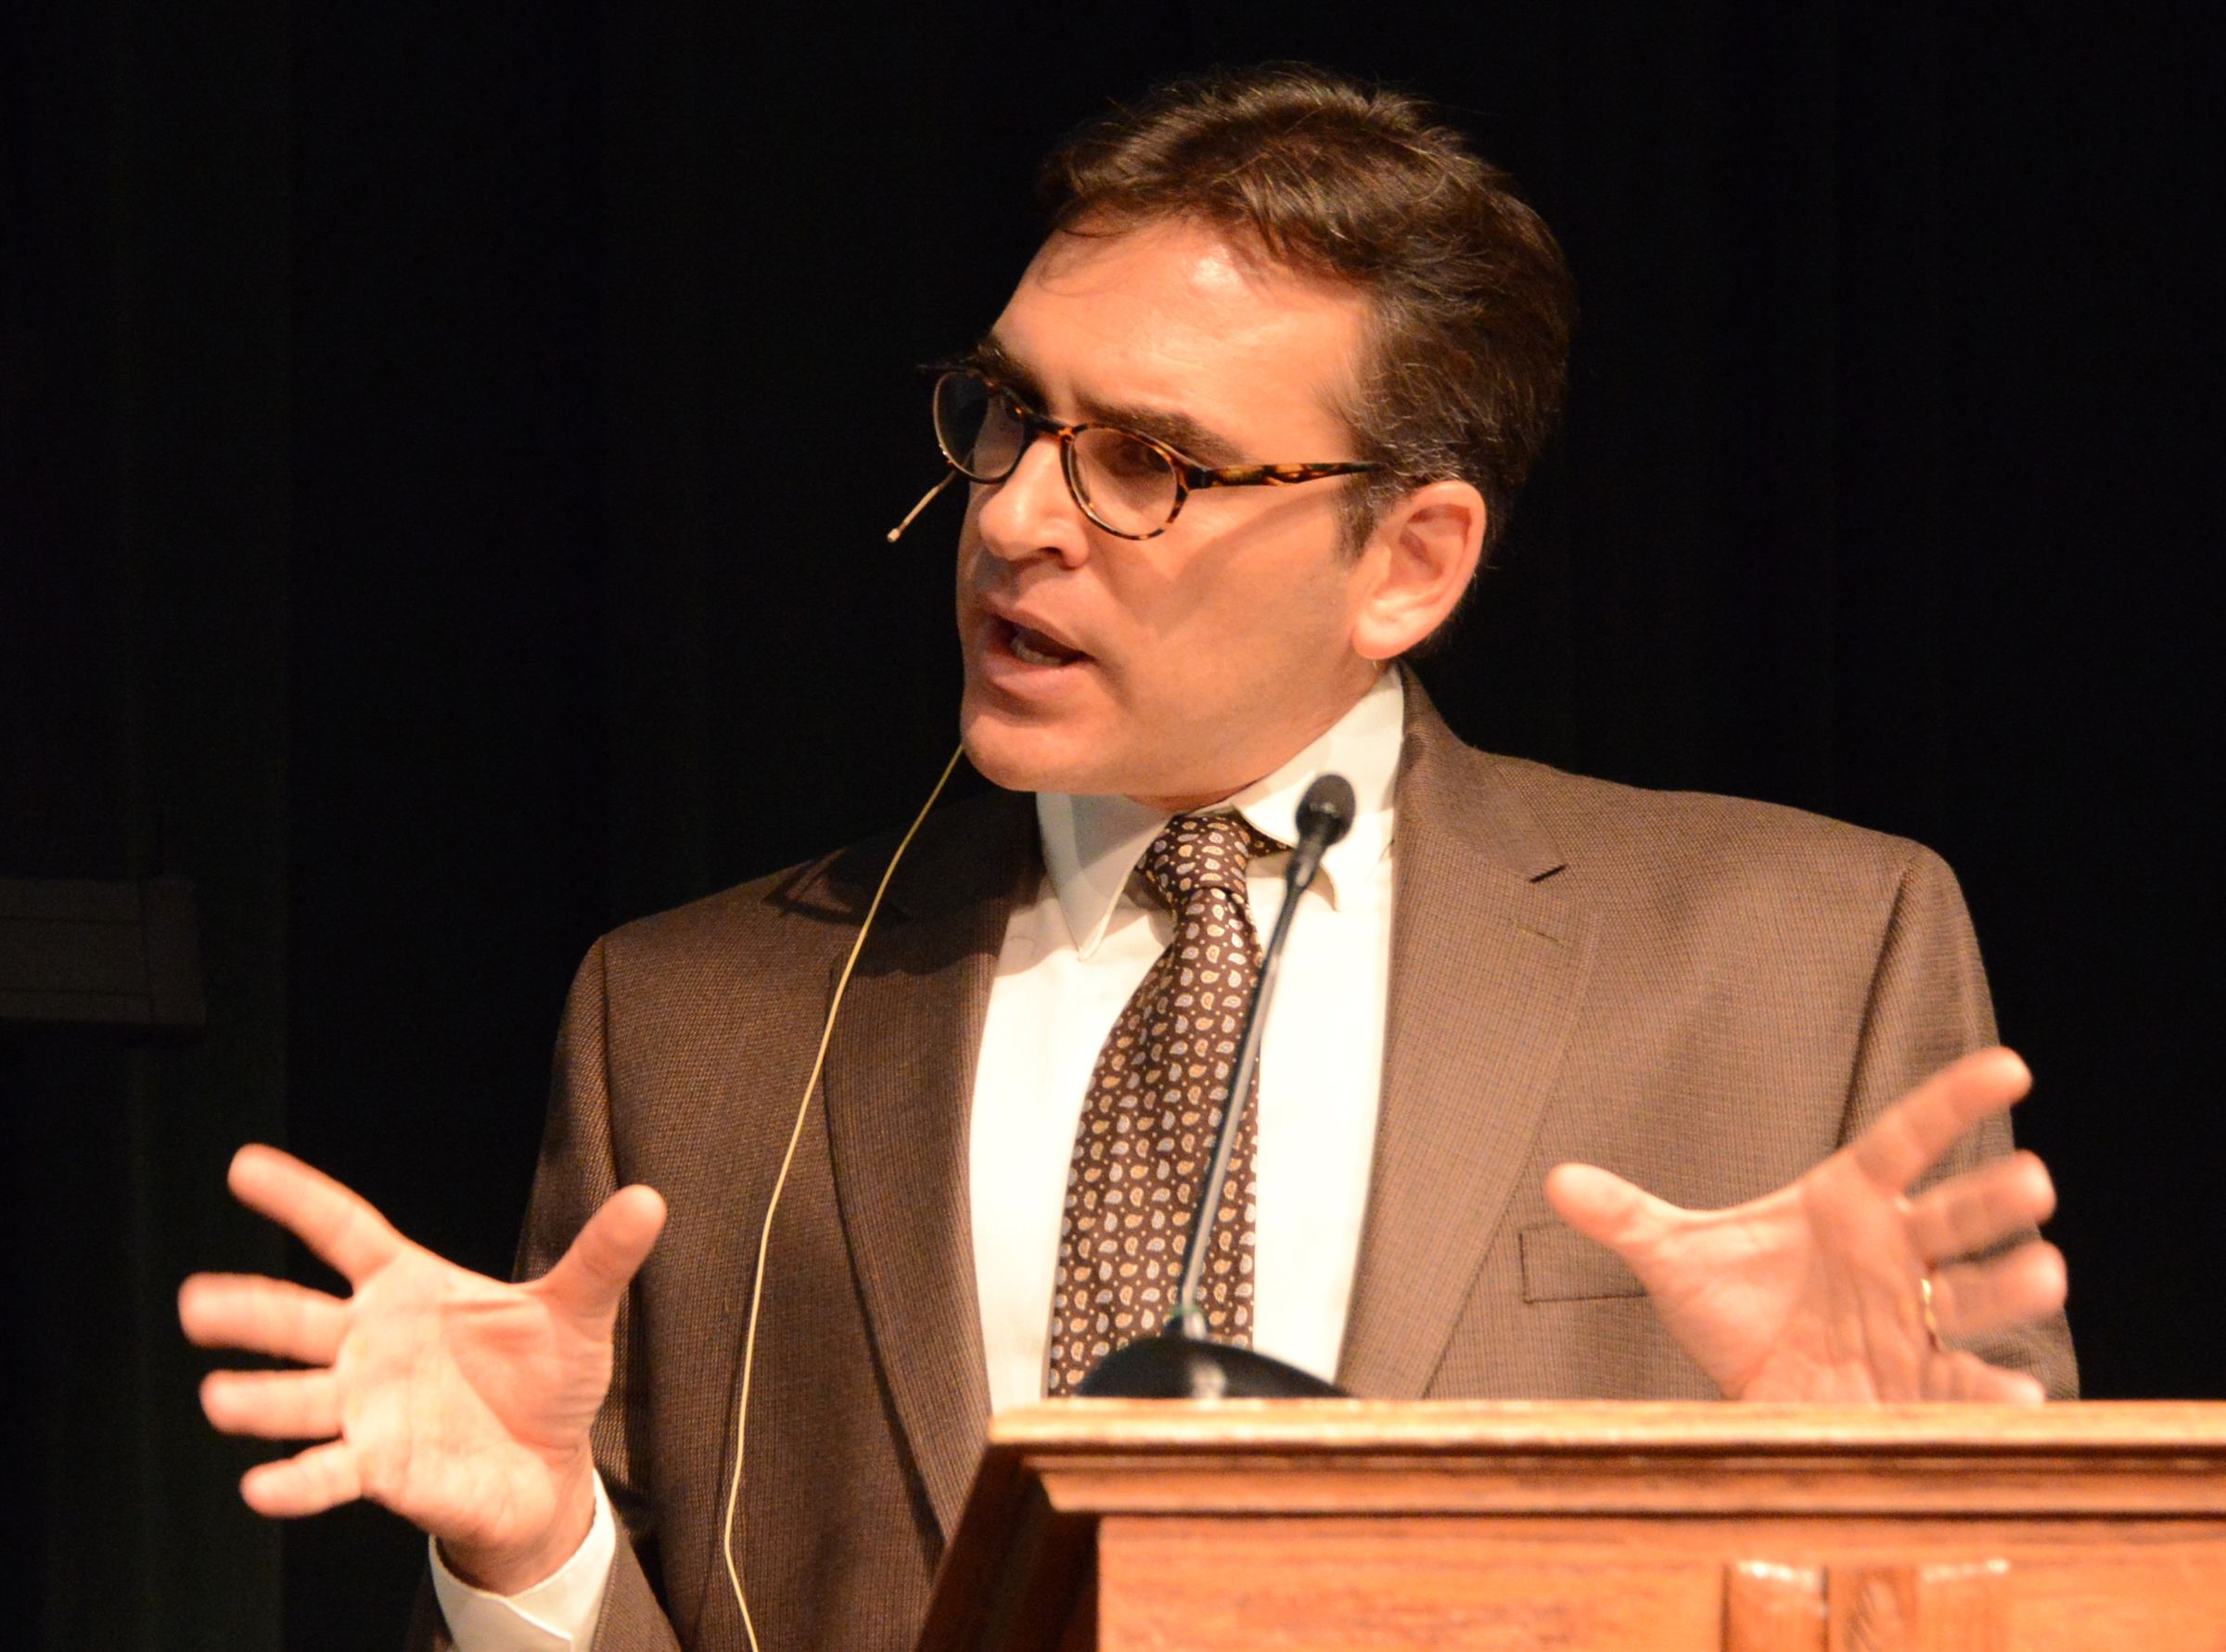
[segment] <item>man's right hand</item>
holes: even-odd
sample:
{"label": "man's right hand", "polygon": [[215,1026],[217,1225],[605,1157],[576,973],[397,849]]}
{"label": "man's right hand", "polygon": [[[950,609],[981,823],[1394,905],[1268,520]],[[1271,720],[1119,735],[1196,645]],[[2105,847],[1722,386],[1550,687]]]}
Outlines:
{"label": "man's right hand", "polygon": [[663,1199],[646,1185],[623,1187],[604,1203],[545,1276],[515,1286],[461,1269],[403,1237],[365,1199],[288,1154],[251,1145],[234,1157],[228,1183],[241,1202],[287,1227],[350,1282],[349,1299],[257,1275],[194,1274],[180,1287],[180,1321],[192,1342],[301,1361],[306,1370],[211,1372],[201,1386],[202,1407],[216,1428],[235,1434],[325,1442],[249,1470],[240,1485],[245,1502],[266,1517],[307,1516],[363,1496],[382,1505],[438,1538],[451,1568],[483,1589],[514,1594],[554,1573],[583,1541],[595,1515],[590,1427],[610,1382],[612,1326],[620,1300],[665,1223]]}

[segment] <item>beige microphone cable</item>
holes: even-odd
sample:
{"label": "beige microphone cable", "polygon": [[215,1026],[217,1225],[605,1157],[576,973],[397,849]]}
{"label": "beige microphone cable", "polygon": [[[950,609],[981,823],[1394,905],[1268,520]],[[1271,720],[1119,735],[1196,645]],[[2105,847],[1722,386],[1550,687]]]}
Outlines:
{"label": "beige microphone cable", "polygon": [[853,970],[898,864],[947,784],[964,752],[964,744],[953,754],[919,812],[900,840],[870,902],[860,928],[838,979],[812,1063],[768,1204],[761,1232],[747,1326],[735,1429],[735,1456],[723,1524],[723,1556],[751,1652],[761,1652],[734,1551],[734,1532],[744,1467],[748,1409],[754,1363],[754,1353],[772,1228],[825,1059],[835,1022]]}

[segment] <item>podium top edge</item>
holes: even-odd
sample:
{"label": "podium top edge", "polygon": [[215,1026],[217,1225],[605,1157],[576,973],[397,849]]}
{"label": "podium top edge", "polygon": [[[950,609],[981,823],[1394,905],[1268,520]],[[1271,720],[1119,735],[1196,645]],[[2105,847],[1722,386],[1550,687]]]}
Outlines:
{"label": "podium top edge", "polygon": [[2226,1453],[2226,1402],[2078,1402],[2032,1406],[1949,1402],[1812,1405],[1718,1402],[1370,1401],[1339,1400],[1192,1402],[1066,1400],[1004,1412],[991,1421],[990,1447],[1030,1452],[1103,1451],[1188,1453],[1221,1448],[1356,1454],[1370,1452],[1584,1453],[1680,1450],[1782,1452],[1861,1449],[1993,1452],[2025,1449],[2079,1452],[2186,1450]]}

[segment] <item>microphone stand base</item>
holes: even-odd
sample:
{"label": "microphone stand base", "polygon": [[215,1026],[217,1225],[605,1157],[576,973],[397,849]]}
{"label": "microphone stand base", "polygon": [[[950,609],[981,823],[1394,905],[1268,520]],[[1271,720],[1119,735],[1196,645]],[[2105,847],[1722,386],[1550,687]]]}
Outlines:
{"label": "microphone stand base", "polygon": [[1137,1339],[1107,1355],[1074,1389],[1078,1397],[1136,1399],[1200,1400],[1347,1397],[1341,1389],[1297,1367],[1247,1349],[1164,1333]]}

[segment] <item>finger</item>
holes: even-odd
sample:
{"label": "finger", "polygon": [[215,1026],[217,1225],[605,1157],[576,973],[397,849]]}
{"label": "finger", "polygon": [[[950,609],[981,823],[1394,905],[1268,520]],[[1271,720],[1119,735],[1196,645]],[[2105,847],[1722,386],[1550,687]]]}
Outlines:
{"label": "finger", "polygon": [[2064,1259],[2054,1246],[2038,1239],[1997,1259],[1939,1269],[1933,1273],[1935,1314],[1943,1337],[1962,1340],[2012,1328],[2057,1311],[2066,1300],[2067,1282]]}
{"label": "finger", "polygon": [[329,1364],[336,1356],[346,1324],[346,1306],[336,1297],[295,1284],[255,1275],[195,1274],[181,1284],[178,1316],[188,1339],[198,1346],[237,1349],[312,1364]]}
{"label": "finger", "polygon": [[1925,1386],[1925,1398],[2002,1403],[2040,1403],[2046,1399],[2045,1390],[2038,1379],[2026,1373],[2006,1370],[1990,1365],[1967,1351],[1952,1351],[1934,1357]]}
{"label": "finger", "polygon": [[1596,1166],[1567,1162],[1550,1172],[1543,1185],[1549,1203],[1560,1219],[1581,1235],[1615,1249],[1629,1261],[1633,1250],[1645,1250],[1682,1212],[1628,1181]]}
{"label": "finger", "polygon": [[201,1406],[211,1423],[224,1432],[270,1439],[329,1439],[342,1430],[339,1385],[331,1371],[216,1371],[204,1377],[200,1387]]}
{"label": "finger", "polygon": [[239,1201],[286,1227],[353,1285],[378,1269],[401,1249],[405,1241],[365,1199],[338,1182],[279,1149],[259,1145],[243,1146],[232,1161],[228,1182]]}
{"label": "finger", "polygon": [[1881,1191],[1902,1194],[1977,1121],[2011,1106],[2030,1090],[2030,1076],[2023,1062],[2011,1051],[1998,1047],[1968,1056],[1932,1075],[1887,1109],[1850,1147],[1858,1167]]}
{"label": "finger", "polygon": [[614,1193],[587,1222],[563,1256],[537,1286],[561,1310],[584,1324],[608,1323],[633,1277],[648,1256],[664,1224],[667,1210],[661,1197],[646,1185],[634,1185]]}
{"label": "finger", "polygon": [[247,1472],[241,1479],[242,1497],[256,1513],[274,1518],[295,1518],[320,1513],[362,1496],[362,1484],[352,1448],[343,1441],[332,1441],[275,1462],[260,1465]]}
{"label": "finger", "polygon": [[2041,1160],[2029,1151],[2021,1151],[1940,1184],[1913,1201],[1911,1213],[1911,1240],[1925,1261],[1936,1263],[1980,1251],[2047,1220],[2056,1207],[2053,1185]]}

